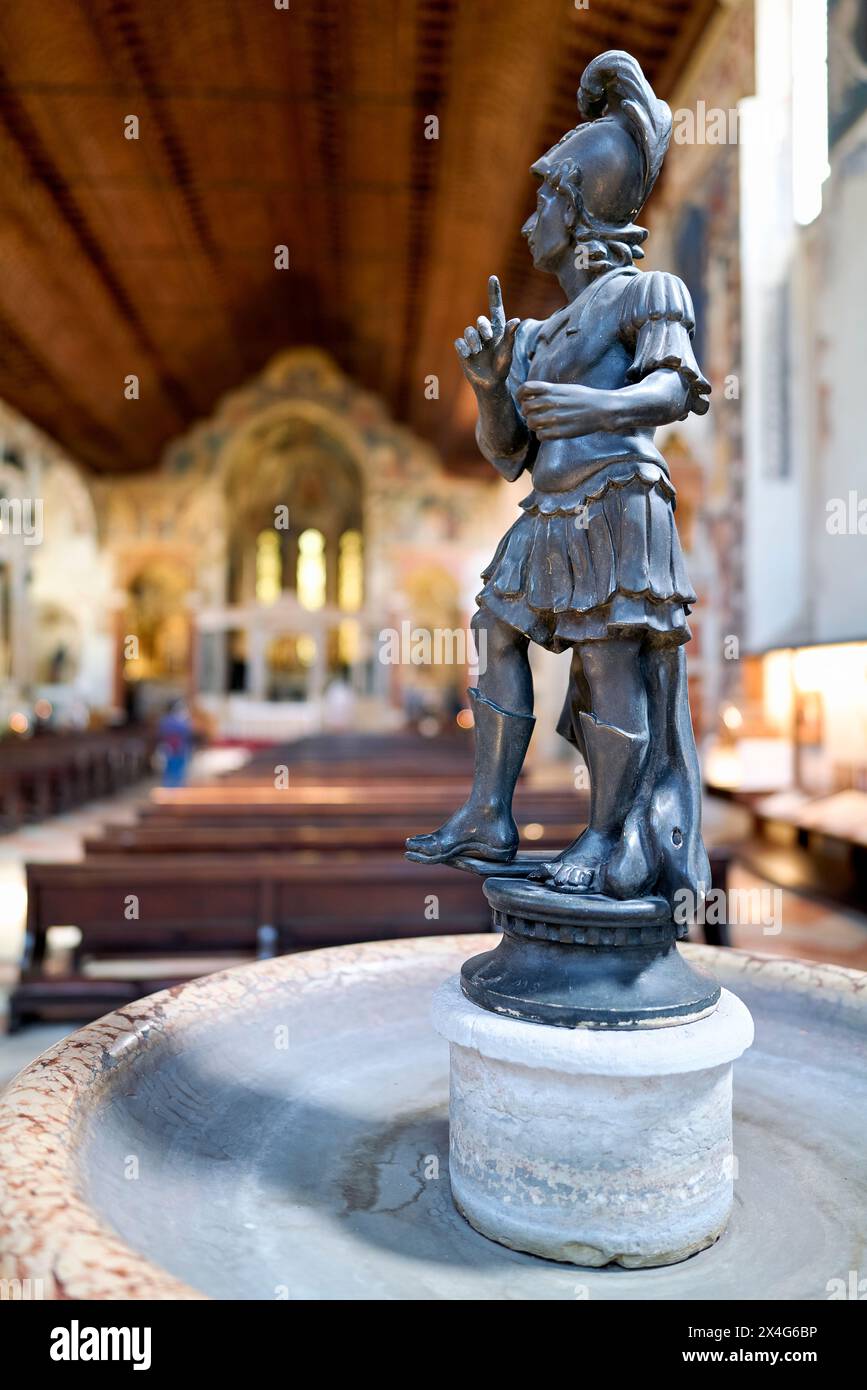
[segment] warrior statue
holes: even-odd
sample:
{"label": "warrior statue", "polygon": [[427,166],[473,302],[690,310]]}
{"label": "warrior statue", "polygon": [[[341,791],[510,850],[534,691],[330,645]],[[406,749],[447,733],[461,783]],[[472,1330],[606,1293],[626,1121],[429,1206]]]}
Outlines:
{"label": "warrior statue", "polygon": [[489,310],[455,344],[478,404],[477,442],[483,455],[510,482],[528,470],[533,487],[485,571],[473,627],[486,639],[487,667],[470,693],[475,721],[475,774],[468,800],[436,831],[407,840],[410,858],[443,863],[469,856],[495,866],[512,862],[519,842],[510,804],[534,726],[529,642],[572,655],[569,688],[558,730],[577,747],[588,765],[591,791],[588,827],[569,847],[537,871],[554,889],[619,899],[655,894],[669,901],[683,888],[700,900],[709,885],[709,867],[700,832],[700,778],[688,702],[684,644],[690,636],[687,618],[696,597],[687,578],[674,518],[675,490],[654,439],[655,427],[707,411],[710,388],[692,353],[693,309],[686,285],[671,274],[636,269],[646,231],[634,224],[657,179],[671,134],[671,111],[652,91],[634,58],[613,50],[592,60],[582,76],[577,104],[584,120],[546,153],[531,169],[539,181],[536,209],[523,228],[535,267],[557,277],[567,304],[544,321],[506,319],[498,280],[489,281]]}

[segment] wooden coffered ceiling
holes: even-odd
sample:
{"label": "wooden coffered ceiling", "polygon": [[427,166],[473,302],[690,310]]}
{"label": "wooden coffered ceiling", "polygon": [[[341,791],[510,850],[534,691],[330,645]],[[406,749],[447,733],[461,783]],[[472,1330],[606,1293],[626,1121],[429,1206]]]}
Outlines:
{"label": "wooden coffered ceiling", "polygon": [[[315,343],[328,349],[350,375],[385,398],[394,415],[436,443],[454,468],[473,467],[470,405],[451,342],[484,307],[487,275],[500,273],[508,313],[537,313],[551,303],[547,281],[533,272],[518,231],[535,197],[528,165],[576,119],[575,92],[585,62],[609,46],[630,48],[664,96],[716,5],[712,0],[598,0],[580,10],[569,0],[290,0],[286,11],[270,0],[64,0],[63,5],[6,0],[0,9],[0,395],[53,436],[86,466],[98,471],[153,468],[163,446],[286,345]],[[125,400],[122,379],[132,372],[141,379],[140,400]],[[275,270],[274,247],[288,246],[289,269]],[[125,117],[138,116],[139,140],[124,138]],[[439,139],[425,139],[425,117],[438,117]],[[425,378],[439,377],[439,399],[427,399]]]}

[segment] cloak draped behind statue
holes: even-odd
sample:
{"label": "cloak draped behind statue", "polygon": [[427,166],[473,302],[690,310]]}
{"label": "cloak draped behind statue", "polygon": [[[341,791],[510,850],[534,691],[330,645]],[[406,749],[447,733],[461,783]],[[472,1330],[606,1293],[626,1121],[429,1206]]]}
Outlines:
{"label": "cloak draped behind statue", "polygon": [[[699,909],[710,887],[710,865],[701,835],[701,779],[689,706],[685,647],[656,646],[652,663],[643,656],[648,702],[649,745],[638,776],[632,806],[625,820],[622,842],[608,868],[608,889],[615,896],[633,896],[637,880],[644,880],[644,892],[660,894],[676,907],[679,901],[689,907],[689,918]],[[585,721],[592,718],[590,694],[579,647],[573,650],[568,689],[556,730],[586,758]],[[630,886],[618,893],[619,883]]]}

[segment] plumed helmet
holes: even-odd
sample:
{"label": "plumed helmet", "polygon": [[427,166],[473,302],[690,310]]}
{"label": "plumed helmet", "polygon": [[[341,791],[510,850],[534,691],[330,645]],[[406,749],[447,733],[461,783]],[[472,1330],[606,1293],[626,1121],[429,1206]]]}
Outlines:
{"label": "plumed helmet", "polygon": [[596,57],[583,72],[577,97],[584,122],[565,134],[532,168],[532,172],[570,195],[579,213],[578,240],[597,238],[604,242],[619,241],[630,258],[642,256],[638,244],[647,234],[633,223],[655,184],[670,140],[672,123],[669,106],[655,96],[635,58],[623,51],[611,50]]}

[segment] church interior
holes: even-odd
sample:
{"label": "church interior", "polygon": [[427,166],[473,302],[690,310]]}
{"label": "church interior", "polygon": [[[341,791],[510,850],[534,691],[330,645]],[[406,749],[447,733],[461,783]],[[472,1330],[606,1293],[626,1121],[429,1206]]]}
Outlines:
{"label": "church interior", "polygon": [[[696,601],[689,618],[688,683],[712,890],[689,941],[719,952],[827,967],[842,978],[867,969],[867,482],[861,339],[867,300],[867,261],[857,252],[867,211],[867,5],[861,0],[545,0],[460,4],[455,0],[259,0],[87,0],[58,7],[8,0],[0,14],[2,185],[0,305],[0,1086],[81,1027],[207,980],[217,972],[326,950],[491,932],[478,876],[404,858],[404,840],[443,822],[473,779],[474,709],[468,695],[486,658],[472,624],[482,572],[520,511],[528,480],[499,477],[477,446],[475,401],[454,342],[486,307],[488,276],[498,275],[507,316],[544,320],[561,305],[555,281],[535,270],[520,228],[534,208],[533,161],[574,124],[578,78],[596,53],[626,48],[674,113],[670,153],[642,218],[649,232],[639,270],[678,274],[695,305],[693,348],[712,389],[709,408],[656,431],[677,495],[676,523]],[[570,666],[565,654],[531,648],[536,724],[514,801],[522,852],[557,854],[588,821],[592,791],[586,759],[556,731]]]}

